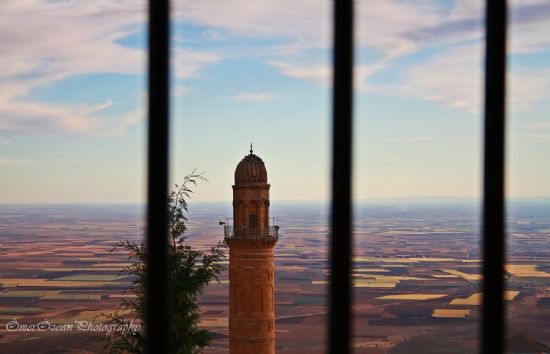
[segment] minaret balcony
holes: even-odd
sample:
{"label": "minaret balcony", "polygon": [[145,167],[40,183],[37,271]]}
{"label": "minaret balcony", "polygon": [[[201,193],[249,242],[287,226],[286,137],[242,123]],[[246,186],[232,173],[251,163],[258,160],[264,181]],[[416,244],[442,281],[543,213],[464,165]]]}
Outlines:
{"label": "minaret balcony", "polygon": [[260,228],[252,228],[244,226],[242,227],[237,227],[225,225],[224,228],[224,235],[225,239],[253,240],[263,241],[270,240],[278,240],[279,235],[279,227],[278,225]]}

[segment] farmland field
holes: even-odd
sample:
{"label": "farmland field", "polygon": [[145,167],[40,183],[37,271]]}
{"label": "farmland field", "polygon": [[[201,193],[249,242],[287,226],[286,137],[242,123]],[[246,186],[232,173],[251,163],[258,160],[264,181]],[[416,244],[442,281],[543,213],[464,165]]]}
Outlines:
{"label": "farmland field", "polygon": [[[352,274],[354,297],[354,345],[356,353],[401,353],[408,348],[451,346],[463,353],[475,353],[478,343],[481,266],[479,247],[479,211],[473,203],[437,205],[357,204],[354,232],[355,243]],[[10,321],[33,324],[46,318],[53,323],[71,323],[75,321],[99,321],[103,313],[121,310],[120,303],[134,295],[126,292],[132,279],[119,272],[131,262],[123,250],[113,248],[118,240],[142,241],[143,235],[143,207],[138,205],[82,206],[5,206],[0,206],[0,347],[10,353],[38,353],[52,343],[71,350],[101,351],[94,333],[82,332],[55,333],[7,331],[6,326]],[[277,353],[324,353],[327,312],[328,261],[327,256],[327,205],[320,203],[272,203],[272,214],[279,217],[281,232],[275,251],[275,320]],[[509,220],[509,246],[506,295],[509,335],[528,335],[544,343],[550,343],[550,232],[550,206],[526,203],[516,206]],[[218,336],[205,353],[226,353],[228,345],[228,277],[223,273],[219,283],[213,282],[200,298],[202,326],[215,332]],[[224,238],[218,220],[231,213],[231,203],[197,203],[190,206],[188,242],[197,248],[207,248]],[[125,317],[134,318],[126,310]]]}

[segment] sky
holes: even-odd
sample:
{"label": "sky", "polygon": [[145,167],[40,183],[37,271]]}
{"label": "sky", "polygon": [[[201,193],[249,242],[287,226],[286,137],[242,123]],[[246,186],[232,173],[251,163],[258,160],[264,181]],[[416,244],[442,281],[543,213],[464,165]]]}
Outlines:
{"label": "sky", "polygon": [[[146,0],[9,0],[0,2],[0,177],[0,203],[96,203],[143,202],[145,197],[146,127]],[[331,0],[212,0],[190,1],[173,0],[172,40],[171,181],[176,184],[195,168],[209,180],[196,188],[193,201],[230,201],[234,168],[254,143],[254,150],[267,164],[272,200],[326,200],[329,195],[331,108]],[[484,36],[483,32],[484,0],[356,0],[354,195],[355,199],[409,197],[413,196],[479,198],[481,186],[482,102]],[[511,6],[508,54],[508,130],[507,193],[509,197],[550,197],[550,7],[548,0],[513,0]]]}

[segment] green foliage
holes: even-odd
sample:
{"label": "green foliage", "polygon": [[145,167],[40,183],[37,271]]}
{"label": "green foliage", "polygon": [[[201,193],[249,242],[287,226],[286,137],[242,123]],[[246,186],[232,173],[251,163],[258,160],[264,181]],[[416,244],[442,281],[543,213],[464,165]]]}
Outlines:
{"label": "green foliage", "polygon": [[[182,186],[176,185],[168,197],[169,231],[171,242],[168,255],[169,269],[169,283],[171,288],[170,335],[175,354],[189,354],[200,353],[202,348],[206,347],[213,338],[214,334],[198,326],[200,318],[199,308],[197,298],[212,280],[218,281],[218,275],[226,269],[220,262],[225,258],[224,250],[227,246],[224,242],[220,242],[208,251],[197,250],[187,244],[185,234],[188,229],[188,221],[187,217],[188,207],[187,201],[192,193],[191,186],[197,186],[197,182],[207,180],[201,175],[194,171],[184,178]],[[128,258],[134,261],[121,272],[133,276],[131,287],[126,291],[136,296],[122,301],[121,308],[135,313],[140,320],[144,319],[146,275],[146,249],[143,243],[139,244],[129,241],[120,241],[114,248],[124,248],[128,253]],[[105,342],[104,351],[114,354],[125,353],[142,353],[144,346],[143,326],[140,331],[114,331],[102,337]],[[119,312],[101,314],[112,325],[128,325],[132,322],[123,318]]]}

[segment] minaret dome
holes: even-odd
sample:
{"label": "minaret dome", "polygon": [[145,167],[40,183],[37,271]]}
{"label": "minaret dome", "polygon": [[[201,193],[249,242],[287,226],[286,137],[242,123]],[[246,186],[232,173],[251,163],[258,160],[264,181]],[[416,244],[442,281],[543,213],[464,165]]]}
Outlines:
{"label": "minaret dome", "polygon": [[260,157],[256,155],[251,152],[243,158],[237,166],[235,172],[235,184],[250,183],[267,183],[267,173],[265,165],[263,161]]}

